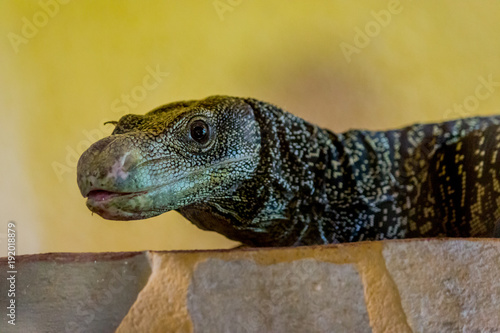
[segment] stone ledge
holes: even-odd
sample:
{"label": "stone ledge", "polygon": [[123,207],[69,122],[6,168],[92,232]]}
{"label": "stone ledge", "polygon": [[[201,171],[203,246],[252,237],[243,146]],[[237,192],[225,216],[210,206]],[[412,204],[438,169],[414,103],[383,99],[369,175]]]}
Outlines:
{"label": "stone ledge", "polygon": [[[3,310],[0,332],[193,332],[475,332],[500,332],[500,239],[422,239],[414,240],[368,242],[312,247],[163,252],[109,253],[60,253],[18,256],[16,282],[16,326],[9,325]],[[0,279],[6,282],[7,258],[0,258]],[[6,299],[8,284],[2,281],[0,288],[1,299]]]}

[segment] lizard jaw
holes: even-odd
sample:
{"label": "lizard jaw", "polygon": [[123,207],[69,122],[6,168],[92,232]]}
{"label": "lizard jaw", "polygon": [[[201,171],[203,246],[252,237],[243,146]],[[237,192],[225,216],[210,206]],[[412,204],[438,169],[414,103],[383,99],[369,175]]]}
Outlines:
{"label": "lizard jaw", "polygon": [[87,200],[86,205],[91,211],[106,219],[113,220],[137,220],[152,217],[163,213],[163,211],[154,212],[139,208],[142,207],[152,200],[150,191],[125,192],[125,193],[106,191],[108,190],[92,190],[86,194]]}

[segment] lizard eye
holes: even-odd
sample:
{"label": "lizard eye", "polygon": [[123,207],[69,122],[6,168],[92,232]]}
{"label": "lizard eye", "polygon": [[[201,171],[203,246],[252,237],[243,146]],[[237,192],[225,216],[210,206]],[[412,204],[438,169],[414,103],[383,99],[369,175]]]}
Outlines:
{"label": "lizard eye", "polygon": [[206,122],[202,120],[194,120],[190,125],[190,132],[191,138],[200,144],[205,144],[208,140],[210,136],[210,128]]}

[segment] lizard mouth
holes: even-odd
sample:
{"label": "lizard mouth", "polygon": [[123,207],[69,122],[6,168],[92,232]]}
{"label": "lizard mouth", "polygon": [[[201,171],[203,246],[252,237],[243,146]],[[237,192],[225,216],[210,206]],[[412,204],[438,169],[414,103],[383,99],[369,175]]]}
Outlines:
{"label": "lizard mouth", "polygon": [[89,191],[86,196],[87,200],[86,205],[92,212],[96,213],[106,219],[115,220],[130,220],[143,218],[141,212],[136,212],[134,208],[128,204],[134,199],[136,204],[140,206],[142,202],[148,198],[149,190],[133,192],[115,192],[98,189]]}
{"label": "lizard mouth", "polygon": [[146,194],[147,192],[148,191],[130,192],[115,192],[104,190],[91,190],[86,196],[88,199],[88,201],[96,202],[106,202],[118,197],[122,197],[126,196],[127,198],[131,198],[142,194]]}

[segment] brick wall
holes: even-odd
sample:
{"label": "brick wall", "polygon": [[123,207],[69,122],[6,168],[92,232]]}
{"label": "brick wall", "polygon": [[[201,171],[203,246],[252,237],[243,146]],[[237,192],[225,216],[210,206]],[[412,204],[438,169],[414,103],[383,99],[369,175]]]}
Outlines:
{"label": "brick wall", "polygon": [[[500,241],[487,239],[444,239],[367,242],[329,246],[265,249],[242,249],[227,251],[201,251],[34,255],[17,257],[16,296],[16,330],[7,323],[8,317],[2,315],[1,332],[59,331],[128,332],[459,332],[500,332]],[[4,257],[0,262],[0,274],[6,274],[6,261]],[[7,293],[5,282],[0,287],[2,300]]]}

